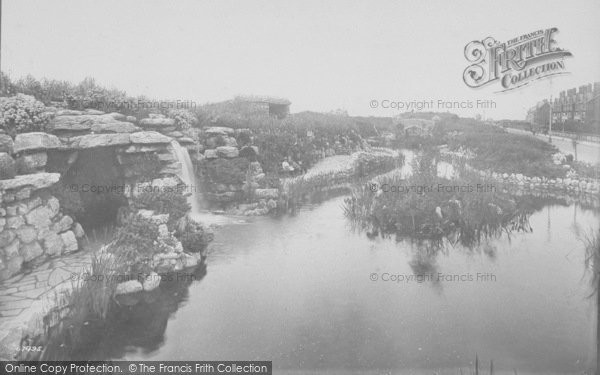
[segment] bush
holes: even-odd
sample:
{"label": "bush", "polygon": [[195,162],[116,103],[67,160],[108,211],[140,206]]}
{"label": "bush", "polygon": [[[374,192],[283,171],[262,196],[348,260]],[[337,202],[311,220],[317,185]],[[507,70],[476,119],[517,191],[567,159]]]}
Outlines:
{"label": "bush", "polygon": [[147,274],[151,272],[150,263],[153,254],[157,252],[156,245],[156,241],[158,237],[158,226],[150,221],[142,218],[139,215],[131,214],[125,224],[118,229],[115,238],[109,247],[109,251],[117,255],[123,260],[122,267],[122,272],[134,275],[141,273]]}
{"label": "bush", "polygon": [[189,111],[185,109],[172,109],[168,111],[168,117],[175,120],[175,125],[177,130],[187,130],[196,125],[198,121],[195,115]]}
{"label": "bush", "polygon": [[21,94],[7,98],[0,98],[0,125],[5,132],[13,137],[19,133],[39,131],[44,131],[50,116],[45,110],[45,106],[33,97]]}
{"label": "bush", "polygon": [[213,234],[205,229],[201,224],[191,220],[185,220],[177,229],[176,236],[180,241],[185,251],[192,253],[202,252],[214,238]]}
{"label": "bush", "polygon": [[186,215],[191,208],[185,196],[179,191],[162,190],[157,192],[155,191],[144,192],[139,197],[135,198],[132,205],[134,209],[143,209],[155,211],[155,214],[169,214],[169,220],[167,225],[170,230],[174,229],[177,222]]}
{"label": "bush", "polygon": [[574,159],[574,158],[573,154],[567,154],[566,157],[566,163],[569,164],[573,163]]}
{"label": "bush", "polygon": [[205,174],[208,178],[208,182],[212,183],[231,184],[243,184],[246,178],[246,174],[250,161],[244,158],[226,159],[219,158],[213,161],[204,160],[201,165],[205,172]]}

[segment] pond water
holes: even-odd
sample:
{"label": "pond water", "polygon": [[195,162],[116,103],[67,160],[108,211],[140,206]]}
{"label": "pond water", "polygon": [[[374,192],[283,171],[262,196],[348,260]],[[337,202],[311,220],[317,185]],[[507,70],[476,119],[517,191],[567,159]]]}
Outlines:
{"label": "pond water", "polygon": [[[226,225],[217,232],[214,247],[198,280],[176,289],[161,288],[161,295],[119,315],[95,354],[85,358],[142,360],[272,360],[277,373],[356,373],[459,374],[460,369],[472,368],[476,353],[483,368],[493,359],[496,372],[554,374],[583,373],[594,361],[595,308],[584,266],[584,247],[575,234],[576,230],[587,230],[598,221],[598,213],[575,206],[547,206],[532,215],[530,221],[533,231],[492,240],[473,250],[456,247],[435,256],[426,256],[423,249],[411,243],[380,238],[372,239],[351,231],[342,211],[343,196],[303,209],[297,215],[278,218],[256,218],[244,223]],[[407,280],[424,271],[434,277]]]}

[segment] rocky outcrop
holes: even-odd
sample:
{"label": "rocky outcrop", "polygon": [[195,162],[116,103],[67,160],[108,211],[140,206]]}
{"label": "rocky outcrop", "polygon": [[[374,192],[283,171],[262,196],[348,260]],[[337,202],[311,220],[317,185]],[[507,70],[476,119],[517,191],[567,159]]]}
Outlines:
{"label": "rocky outcrop", "polygon": [[207,127],[203,129],[204,133],[210,137],[215,136],[220,136],[218,135],[225,136],[233,136],[235,132],[234,129],[227,127]]}
{"label": "rocky outcrop", "polygon": [[136,293],[141,291],[144,289],[142,284],[139,281],[135,280],[130,280],[118,284],[116,288],[115,294],[118,295]]}
{"label": "rocky outcrop", "polygon": [[[170,143],[173,138],[154,130],[136,126],[136,119],[116,113],[106,113],[94,110],[79,111],[58,110],[49,127],[50,133],[38,132],[18,134],[14,140],[8,135],[0,133],[0,217],[0,280],[9,278],[20,272],[24,266],[35,266],[47,259],[80,249],[79,239],[85,235],[82,227],[69,216],[62,214],[58,200],[47,190],[61,179],[60,173],[45,173],[51,158],[64,161],[65,165],[60,167],[64,170],[75,163],[80,153],[90,149],[107,148],[114,150],[121,169],[127,196],[131,198],[137,192],[141,192],[139,181],[142,177],[137,164],[149,155],[157,155],[162,167],[160,171],[161,178],[151,182],[148,187],[164,189],[168,186],[176,188],[182,184],[176,176],[180,171],[181,166],[173,157]],[[152,125],[173,125],[173,119],[153,118]],[[174,135],[192,140],[193,132],[182,132]],[[193,139],[190,147],[194,148]],[[176,129],[166,129],[172,132]]]}
{"label": "rocky outcrop", "polygon": [[221,146],[216,148],[216,153],[218,157],[230,158],[234,158],[239,156],[239,150],[236,148],[238,147],[226,146]]}
{"label": "rocky outcrop", "polygon": [[33,151],[65,148],[57,136],[42,132],[33,132],[31,133],[27,133],[19,134],[15,137],[13,153],[17,154],[26,151]]}
{"label": "rocky outcrop", "polygon": [[137,280],[128,280],[118,284],[116,292],[117,295],[135,293],[143,291],[150,291],[156,289],[160,284],[162,276],[189,268],[196,267],[202,260],[202,253],[189,253],[185,252],[181,243],[168,229],[167,224],[169,218],[169,214],[156,214],[150,210],[139,210],[136,214],[158,226],[158,237],[156,242],[159,252],[153,254],[151,261],[146,265],[152,270],[146,274],[140,274],[136,276]]}
{"label": "rocky outcrop", "polygon": [[279,190],[277,189],[255,189],[254,194],[256,198],[261,199],[277,199],[279,196]]}
{"label": "rocky outcrop", "polygon": [[14,200],[14,197],[24,193],[26,191],[36,190],[46,188],[59,181],[60,175],[57,173],[38,173],[36,174],[24,175],[16,176],[15,178],[6,180],[0,180],[0,191],[4,191],[4,201],[7,202]]}
{"label": "rocky outcrop", "polygon": [[[105,114],[99,111],[76,114],[70,114],[66,115],[57,113],[56,117],[49,123],[49,130],[53,133],[60,136],[73,136],[80,135],[91,132],[96,133],[130,133],[142,130],[131,122],[127,121],[122,121],[126,117],[117,113]],[[67,112],[70,113],[77,113],[75,112]]]}
{"label": "rocky outcrop", "polygon": [[144,131],[142,132],[134,133],[130,135],[130,142],[134,144],[163,144],[170,143],[173,139],[154,131]]}
{"label": "rocky outcrop", "polygon": [[157,127],[163,128],[174,127],[175,125],[175,120],[173,119],[162,117],[153,117],[149,118],[141,119],[140,124],[145,127],[154,127],[159,128]]}

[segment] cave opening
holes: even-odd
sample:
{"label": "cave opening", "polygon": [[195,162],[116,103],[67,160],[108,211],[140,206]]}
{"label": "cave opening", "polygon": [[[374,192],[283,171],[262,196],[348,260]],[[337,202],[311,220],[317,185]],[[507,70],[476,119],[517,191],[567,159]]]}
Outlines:
{"label": "cave opening", "polygon": [[59,152],[49,155],[49,165],[54,167],[49,171],[61,173],[60,183],[56,185],[54,193],[59,200],[64,213],[71,216],[82,225],[86,233],[95,235],[100,229],[106,233],[108,228],[114,227],[117,222],[118,213],[120,208],[129,204],[125,195],[125,181],[122,169],[118,161],[114,148],[94,148],[72,152]]}

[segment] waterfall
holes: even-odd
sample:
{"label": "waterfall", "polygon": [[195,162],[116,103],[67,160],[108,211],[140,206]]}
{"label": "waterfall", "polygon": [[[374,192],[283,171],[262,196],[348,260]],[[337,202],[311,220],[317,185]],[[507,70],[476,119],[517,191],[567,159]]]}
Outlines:
{"label": "waterfall", "polygon": [[192,214],[196,214],[200,212],[200,195],[198,191],[198,187],[195,182],[195,178],[194,169],[188,151],[175,140],[170,143],[173,148],[175,157],[182,165],[180,177],[187,187],[187,191],[192,192],[188,197],[188,202],[191,206],[191,210]]}

